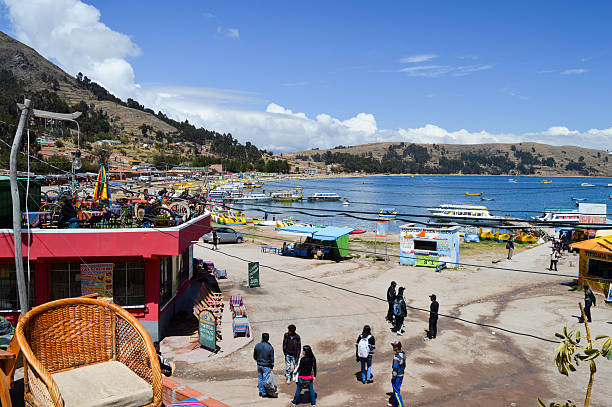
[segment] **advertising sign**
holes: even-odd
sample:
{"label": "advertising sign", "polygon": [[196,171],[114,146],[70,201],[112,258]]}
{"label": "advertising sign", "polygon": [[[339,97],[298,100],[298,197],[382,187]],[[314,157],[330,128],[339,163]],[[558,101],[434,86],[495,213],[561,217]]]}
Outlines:
{"label": "advertising sign", "polygon": [[415,258],[415,266],[432,267],[434,268],[438,266],[439,260],[439,256],[434,256],[416,255]]}
{"label": "advertising sign", "polygon": [[216,351],[216,321],[212,311],[208,310],[203,310],[199,315],[199,319],[198,340],[200,345],[212,351]]}
{"label": "advertising sign", "polygon": [[579,224],[605,224],[607,219],[606,215],[607,209],[607,204],[579,203]]}
{"label": "advertising sign", "polygon": [[388,229],[387,221],[377,221],[376,228],[376,237],[386,237]]}
{"label": "advertising sign", "polygon": [[80,267],[81,271],[80,275],[81,281],[81,295],[87,295],[96,293],[104,299],[112,300],[113,294],[113,273],[114,263],[96,263],[94,264],[81,264]]}
{"label": "advertising sign", "polygon": [[248,273],[249,287],[259,287],[260,285],[259,274],[259,262],[249,262],[248,267]]}

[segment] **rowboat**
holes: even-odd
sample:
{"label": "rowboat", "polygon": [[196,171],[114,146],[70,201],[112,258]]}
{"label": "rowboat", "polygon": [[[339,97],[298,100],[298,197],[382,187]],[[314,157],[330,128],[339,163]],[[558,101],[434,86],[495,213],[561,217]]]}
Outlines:
{"label": "rowboat", "polygon": [[466,196],[481,196],[483,193],[482,192],[478,193],[473,193],[465,192]]}
{"label": "rowboat", "polygon": [[361,229],[356,229],[349,233],[350,234],[362,234],[366,232],[365,230]]}
{"label": "rowboat", "polygon": [[341,203],[345,206],[349,206],[350,204],[351,203],[347,200],[345,200]]}
{"label": "rowboat", "polygon": [[514,179],[509,179],[508,182],[515,183],[518,181]]}
{"label": "rowboat", "polygon": [[481,197],[481,200],[484,201],[492,201],[496,199],[494,198],[489,198]]}
{"label": "rowboat", "polygon": [[550,184],[553,182],[549,180],[542,180],[541,183],[544,184]]}
{"label": "rowboat", "polygon": [[584,182],[586,183],[582,183],[581,186],[582,187],[593,187],[596,185],[588,183]]}

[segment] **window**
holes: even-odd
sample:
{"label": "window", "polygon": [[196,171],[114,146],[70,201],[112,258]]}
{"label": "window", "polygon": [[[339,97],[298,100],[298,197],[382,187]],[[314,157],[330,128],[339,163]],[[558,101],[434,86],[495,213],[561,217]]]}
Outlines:
{"label": "window", "polygon": [[[20,310],[20,307],[18,295],[16,273],[14,264],[0,264],[0,310],[11,311],[16,311]],[[35,290],[34,279],[35,275],[33,265],[31,265],[30,279],[29,284],[28,302],[32,308],[35,304]],[[26,282],[28,281],[27,270],[27,263],[24,261],[24,277]]]}
{"label": "window", "polygon": [[169,301],[172,296],[172,256],[167,256],[160,259],[160,304],[164,304]]}
{"label": "window", "polygon": [[433,251],[437,251],[437,243],[434,241],[416,240],[415,238],[414,243],[414,249],[417,250]]}
{"label": "window", "polygon": [[588,261],[588,275],[591,276],[605,278],[607,279],[612,278],[612,262],[604,261],[590,258]]}
{"label": "window", "polygon": [[72,297],[76,297],[81,295],[80,263],[74,262],[76,263],[53,263],[49,264],[49,296],[50,300],[54,300]]}
{"label": "window", "polygon": [[[125,261],[114,263],[113,272],[113,302],[121,306],[131,306],[144,305],[145,301],[145,287],[144,283],[145,275],[145,265],[144,261]],[[50,299],[53,300],[72,297],[76,297],[81,295],[81,275],[80,271],[81,263],[73,262],[75,263],[53,263],[49,265],[49,285]]]}
{"label": "window", "polygon": [[115,263],[113,277],[113,301],[117,304],[123,306],[137,306],[145,304],[145,263],[142,261],[128,261]]}

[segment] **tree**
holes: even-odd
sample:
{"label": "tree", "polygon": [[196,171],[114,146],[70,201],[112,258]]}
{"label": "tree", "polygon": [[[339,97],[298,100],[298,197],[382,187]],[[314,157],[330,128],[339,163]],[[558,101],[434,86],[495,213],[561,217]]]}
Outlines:
{"label": "tree", "polygon": [[[602,356],[609,360],[612,360],[612,338],[606,335],[600,335],[596,336],[595,340],[592,340],[588,323],[581,303],[579,303],[580,312],[585,326],[587,340],[585,345],[580,344],[582,337],[580,330],[572,330],[568,332],[567,327],[564,327],[563,334],[557,332],[555,336],[561,339],[561,342],[555,351],[555,357],[554,362],[560,373],[569,377],[569,372],[575,372],[580,362],[589,362],[590,374],[585,398],[584,407],[589,407],[592,388],[596,371],[597,371],[595,359]],[[570,399],[563,404],[554,402],[549,403],[549,407],[575,407],[575,405]],[[547,407],[539,397],[537,400],[540,407]]]}

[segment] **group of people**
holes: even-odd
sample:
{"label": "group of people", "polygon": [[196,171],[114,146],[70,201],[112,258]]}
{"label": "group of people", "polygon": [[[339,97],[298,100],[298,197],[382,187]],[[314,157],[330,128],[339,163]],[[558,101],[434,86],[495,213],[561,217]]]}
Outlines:
{"label": "group of people", "polygon": [[[403,327],[405,318],[407,315],[407,308],[404,296],[405,287],[401,287],[396,291],[397,282],[392,281],[387,291],[388,312],[387,313],[386,320],[394,326],[390,329],[401,337],[405,331]],[[428,340],[436,338],[437,334],[437,326],[439,305],[435,294],[429,295],[430,301],[429,326],[426,331],[427,335],[423,340]]]}
{"label": "group of people", "polygon": [[[301,346],[301,337],[296,333],[296,328],[293,324],[288,326],[288,331],[284,334],[283,343],[283,351],[285,359],[285,369],[286,383],[290,384],[292,380],[296,382],[296,391],[294,397],[291,401],[293,405],[297,405],[302,389],[307,388],[309,392],[310,401],[312,406],[316,406],[316,394],[314,390],[314,384],[316,380],[317,370],[316,359],[311,347],[308,345]],[[255,346],[253,357],[257,364],[259,397],[270,397],[274,398],[278,397],[277,391],[270,386],[272,371],[274,367],[274,349],[269,342],[269,333],[262,333],[262,341]]]}

